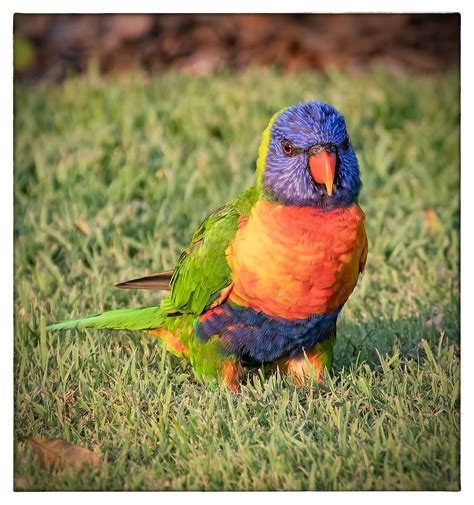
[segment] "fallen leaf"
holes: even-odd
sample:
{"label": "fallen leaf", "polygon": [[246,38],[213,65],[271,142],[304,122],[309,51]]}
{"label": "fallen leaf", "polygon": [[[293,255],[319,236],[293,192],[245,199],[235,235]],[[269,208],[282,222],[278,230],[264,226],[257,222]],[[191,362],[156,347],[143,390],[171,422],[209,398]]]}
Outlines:
{"label": "fallen leaf", "polygon": [[90,229],[87,223],[84,221],[80,219],[76,219],[74,222],[75,226],[86,236],[90,234]]}
{"label": "fallen leaf", "polygon": [[27,439],[27,442],[38,456],[41,467],[46,468],[60,469],[67,468],[77,468],[86,464],[90,464],[94,467],[98,467],[101,459],[100,455],[80,446],[70,444],[61,439],[46,439],[37,437]]}
{"label": "fallen leaf", "polygon": [[14,480],[14,490],[16,491],[20,491],[24,490],[28,487],[29,483],[28,479],[24,476],[20,475],[15,475]]}
{"label": "fallen leaf", "polygon": [[435,234],[441,230],[441,222],[439,217],[435,210],[431,208],[424,208],[425,216],[425,221],[429,234]]}
{"label": "fallen leaf", "polygon": [[443,315],[444,314],[440,313],[426,321],[426,326],[434,326],[438,331],[442,331],[443,327],[442,328]]}

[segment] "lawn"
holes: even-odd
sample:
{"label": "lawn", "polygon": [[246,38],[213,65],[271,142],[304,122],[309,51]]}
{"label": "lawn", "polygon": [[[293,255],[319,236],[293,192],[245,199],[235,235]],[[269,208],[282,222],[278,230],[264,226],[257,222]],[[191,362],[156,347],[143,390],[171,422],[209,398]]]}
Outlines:
{"label": "lawn", "polygon": [[[457,72],[427,77],[391,73],[377,67],[366,74],[283,74],[271,69],[197,77],[171,74],[150,79],[139,72],[123,79],[101,78],[93,72],[60,85],[16,85],[15,99],[15,469],[17,489],[100,490],[459,490],[459,84]],[[297,388],[277,374],[252,374],[238,396],[196,378],[188,364],[163,351],[153,338],[137,332],[86,331],[46,332],[45,324],[109,309],[159,304],[161,294],[114,289],[116,282],[172,267],[201,220],[252,183],[259,137],[272,114],[284,106],[313,98],[327,101],[343,112],[361,167],[363,186],[360,202],[366,214],[369,254],[366,270],[340,316],[334,368],[321,387]],[[64,439],[103,454],[99,468],[70,469],[57,473],[41,468],[24,441],[35,436]]]}

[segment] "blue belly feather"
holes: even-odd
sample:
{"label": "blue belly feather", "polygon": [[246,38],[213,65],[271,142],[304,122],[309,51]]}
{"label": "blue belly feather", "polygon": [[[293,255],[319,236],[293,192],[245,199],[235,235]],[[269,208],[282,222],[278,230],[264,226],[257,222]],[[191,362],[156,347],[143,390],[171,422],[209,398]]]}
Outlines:
{"label": "blue belly feather", "polygon": [[194,326],[195,333],[200,342],[205,343],[213,336],[217,336],[221,345],[223,354],[235,355],[239,360],[249,365],[257,365],[274,361],[285,356],[292,357],[302,350],[309,350],[319,341],[323,340],[329,330],[335,323],[342,307],[329,314],[317,314],[305,319],[294,319],[290,320],[269,316],[263,313],[228,302],[219,306],[218,310],[211,310],[197,320]]}

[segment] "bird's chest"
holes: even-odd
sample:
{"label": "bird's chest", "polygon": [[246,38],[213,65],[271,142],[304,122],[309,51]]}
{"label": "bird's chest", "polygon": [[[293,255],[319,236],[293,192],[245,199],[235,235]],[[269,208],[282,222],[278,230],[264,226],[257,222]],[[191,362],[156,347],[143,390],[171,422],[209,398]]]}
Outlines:
{"label": "bird's chest", "polygon": [[330,211],[312,208],[283,206],[262,200],[257,203],[247,221],[242,221],[235,238],[227,250],[227,258],[232,271],[233,285],[230,301],[269,315],[291,319],[302,319],[317,314],[326,314],[334,311],[345,302],[355,286],[359,272],[360,260],[365,243],[364,214],[358,205]]}

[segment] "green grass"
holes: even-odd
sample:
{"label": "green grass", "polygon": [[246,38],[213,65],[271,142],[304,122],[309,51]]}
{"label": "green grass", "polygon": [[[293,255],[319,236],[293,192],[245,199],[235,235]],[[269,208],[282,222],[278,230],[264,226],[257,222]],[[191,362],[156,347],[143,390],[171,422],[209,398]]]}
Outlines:
{"label": "green grass", "polygon": [[[19,489],[90,490],[172,489],[241,490],[459,490],[459,84],[456,72],[426,78],[391,74],[376,68],[366,75],[281,74],[271,70],[195,78],[175,74],[149,79],[138,73],[126,80],[100,79],[94,75],[71,79],[60,86],[17,86],[15,100],[15,467]],[[366,271],[340,317],[335,365],[324,386],[298,389],[282,376],[253,374],[238,396],[196,379],[188,365],[163,351],[152,338],[140,333],[79,331],[47,334],[44,324],[109,309],[158,304],[157,293],[116,290],[113,283],[171,267],[202,219],[251,184],[260,135],[274,110],[312,97],[328,101],[344,112],[361,167],[364,185],[360,202],[366,213],[370,248]],[[55,474],[41,468],[25,447],[26,437],[60,438],[102,452],[105,463],[97,470],[87,468]],[[86,223],[91,232],[84,234],[74,222]]]}

